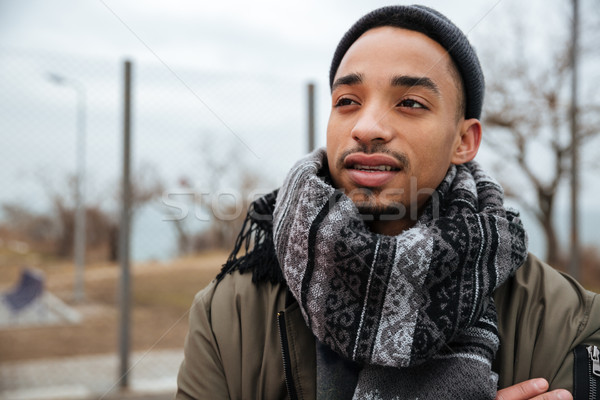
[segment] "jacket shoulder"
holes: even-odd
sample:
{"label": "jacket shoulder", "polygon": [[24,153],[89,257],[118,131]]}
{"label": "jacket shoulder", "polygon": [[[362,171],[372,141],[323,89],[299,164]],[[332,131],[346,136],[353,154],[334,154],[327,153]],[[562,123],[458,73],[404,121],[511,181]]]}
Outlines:
{"label": "jacket shoulder", "polygon": [[226,383],[226,377],[216,338],[213,331],[211,321],[211,307],[216,282],[214,281],[196,294],[189,312],[189,327],[184,346],[184,359],[180,367],[177,380],[177,390],[176,399],[180,400],[207,398],[212,395],[221,398],[228,398],[228,389]]}
{"label": "jacket shoulder", "polygon": [[498,321],[500,336],[500,349],[494,362],[495,369],[499,374],[499,387],[505,387],[535,377],[544,377],[550,382],[551,388],[564,388],[572,391],[573,369],[573,349],[579,344],[595,344],[600,342],[600,296],[586,290],[574,279],[568,275],[560,272],[530,254],[523,265],[496,291],[494,296],[498,312]]}
{"label": "jacket shoulder", "polygon": [[[286,287],[282,284],[273,284],[269,282],[253,283],[251,273],[242,273],[235,271],[213,282],[204,290],[197,295],[202,300],[209,316],[205,324],[209,325],[219,359],[229,398],[243,398],[250,393],[255,394],[257,398],[284,398],[286,392],[282,369],[281,349],[277,319],[277,313],[285,308]],[[211,396],[207,398],[218,398]]]}
{"label": "jacket shoulder", "polygon": [[[253,310],[253,314],[269,310],[281,310],[285,308],[285,299],[286,289],[285,284],[265,282],[254,283],[251,272],[242,273],[238,271],[234,271],[218,280],[214,280],[208,287],[212,287],[210,294],[211,308],[214,313],[218,314],[222,312],[235,313],[243,313],[247,310]],[[219,319],[218,315],[213,318],[213,324],[215,318]]]}

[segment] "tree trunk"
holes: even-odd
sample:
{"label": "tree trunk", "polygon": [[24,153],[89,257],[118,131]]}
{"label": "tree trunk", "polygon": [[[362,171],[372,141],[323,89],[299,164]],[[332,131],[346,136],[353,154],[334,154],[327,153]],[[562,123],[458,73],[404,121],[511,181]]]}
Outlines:
{"label": "tree trunk", "polygon": [[541,215],[539,219],[544,231],[544,235],[546,239],[546,246],[547,244],[545,261],[551,266],[556,267],[560,264],[560,258],[559,245],[556,230],[553,224],[553,220],[550,214]]}
{"label": "tree trunk", "polygon": [[110,262],[117,262],[119,253],[119,225],[116,223],[109,223],[108,232],[108,257]]}

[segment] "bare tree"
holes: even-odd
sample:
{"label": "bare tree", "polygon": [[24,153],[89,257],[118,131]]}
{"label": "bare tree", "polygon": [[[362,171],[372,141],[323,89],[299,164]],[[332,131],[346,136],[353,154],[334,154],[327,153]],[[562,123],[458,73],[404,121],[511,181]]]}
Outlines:
{"label": "bare tree", "polygon": [[[164,190],[164,184],[159,174],[154,165],[143,161],[135,170],[132,175],[131,182],[131,192],[132,194],[131,207],[133,218],[138,210],[145,205],[160,197]],[[107,230],[108,232],[108,255],[109,261],[117,261],[119,254],[119,237],[120,223],[119,206],[109,213]],[[122,185],[114,185],[120,189],[112,195],[118,201],[123,198],[120,193],[122,189]]]}
{"label": "bare tree", "polygon": [[[75,206],[73,201],[75,194],[74,177],[67,177],[64,185],[55,186],[44,180],[42,182],[49,200],[49,211],[35,211],[22,204],[12,203],[2,203],[2,208],[4,219],[2,224],[7,234],[27,243],[34,252],[52,255],[61,258],[72,257],[73,251],[75,216]],[[87,203],[85,210],[88,223],[86,227],[86,244],[91,249],[98,249],[106,245],[109,220],[105,212],[97,204]],[[57,189],[59,186],[62,190]]]}
{"label": "bare tree", "polygon": [[0,226],[3,238],[9,240],[16,240],[26,242],[31,248],[38,249],[44,252],[51,251],[56,233],[56,225],[54,221],[50,216],[37,213],[17,203],[5,203],[1,205],[2,210],[3,220]]}
{"label": "bare tree", "polygon": [[[484,135],[484,140],[500,159],[495,168],[508,196],[513,198],[536,218],[543,230],[547,246],[546,261],[554,265],[560,264],[562,256],[555,224],[555,210],[557,195],[561,186],[568,177],[573,147],[570,132],[570,77],[572,70],[570,59],[572,45],[568,37],[556,42],[546,63],[524,50],[522,42],[524,27],[515,28],[516,35],[512,42],[516,44],[511,55],[499,52],[494,55],[486,54],[484,64],[490,66],[487,72],[488,82],[483,122],[491,130]],[[579,146],[582,150],[600,131],[600,105],[591,97],[583,98],[577,110],[579,122],[578,127]]]}
{"label": "bare tree", "polygon": [[[193,176],[197,179],[186,177],[180,177],[178,185],[180,189],[174,189],[170,195],[174,195],[181,191],[180,201],[187,201],[185,208],[193,207],[196,211],[170,219],[177,234],[179,253],[183,255],[199,250],[212,249],[230,249],[233,245],[245,218],[252,195],[261,183],[265,186],[265,179],[245,164],[243,155],[244,151],[240,146],[222,139],[217,141],[209,134],[205,134],[200,142],[198,174]],[[204,229],[198,229],[198,224],[194,224],[192,220],[200,214],[207,224]]]}
{"label": "bare tree", "polygon": [[[15,203],[5,203],[1,205],[3,218],[1,226],[7,234],[26,242],[35,250],[62,258],[71,257],[73,253],[75,210],[75,178],[69,175],[58,182],[42,172],[37,174],[37,179],[43,188],[50,207],[46,212],[34,211],[23,205]],[[116,262],[118,255],[119,217],[117,204],[121,185],[113,184],[95,196],[89,196],[85,207],[86,217],[86,247],[93,252],[96,257]],[[161,178],[154,167],[147,163],[141,163],[133,175],[133,197],[132,206],[134,211],[161,195],[164,190]]]}

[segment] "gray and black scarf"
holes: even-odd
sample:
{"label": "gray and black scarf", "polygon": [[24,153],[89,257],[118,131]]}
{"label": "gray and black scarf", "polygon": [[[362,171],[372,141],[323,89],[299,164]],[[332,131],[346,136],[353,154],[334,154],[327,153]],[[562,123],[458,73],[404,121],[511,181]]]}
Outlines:
{"label": "gray and black scarf", "polygon": [[503,207],[503,189],[474,162],[451,167],[414,226],[397,236],[386,236],[370,232],[353,202],[319,175],[326,164],[325,150],[318,150],[295,165],[278,194],[273,223],[274,247],[287,284],[300,306],[306,322],[318,340],[344,358],[362,364],[353,397],[361,399],[452,398],[482,399],[495,397],[497,376],[491,371],[491,363],[499,343],[492,293],[524,262],[527,253],[525,232],[516,213]]}
{"label": "gray and black scarf", "polygon": [[[517,214],[504,208],[502,188],[474,162],[451,167],[413,228],[393,237],[371,233],[353,202],[340,191],[331,186],[323,172],[327,164],[325,150],[318,150],[297,163],[289,174],[281,189],[259,199],[251,205],[246,221],[235,247],[219,278],[234,270],[253,272],[253,281],[285,282],[298,302],[307,323],[318,341],[317,371],[320,395],[328,391],[324,398],[339,398],[340,392],[356,399],[491,399],[495,397],[497,376],[491,371],[491,362],[499,344],[496,313],[491,293],[523,263],[526,256],[526,235]],[[346,371],[340,379],[323,379],[340,375],[339,366]],[[247,253],[238,259],[238,254],[244,245]]]}

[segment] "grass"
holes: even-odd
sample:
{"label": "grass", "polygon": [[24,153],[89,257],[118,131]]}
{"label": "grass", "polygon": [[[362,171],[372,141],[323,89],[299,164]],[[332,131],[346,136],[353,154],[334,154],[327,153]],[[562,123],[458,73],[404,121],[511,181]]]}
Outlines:
{"label": "grass", "polygon": [[[86,266],[85,278],[86,300],[81,304],[74,304],[72,300],[73,280],[73,266],[69,263],[45,263],[32,264],[44,272],[48,290],[79,311],[83,317],[82,323],[73,325],[46,326],[0,330],[0,362],[116,352],[118,348],[119,311],[118,306],[120,272],[117,265],[102,263]],[[182,348],[187,330],[187,313],[195,294],[215,277],[227,255],[215,252],[177,260],[165,264],[159,263],[136,264],[132,269],[132,290],[131,343],[133,351],[142,351],[151,349]],[[0,263],[0,292],[17,283],[21,263]]]}
{"label": "grass", "polygon": [[[0,330],[0,362],[116,352],[118,348],[119,316],[118,301],[120,272],[117,265],[104,263],[94,263],[86,266],[86,301],[82,304],[72,304],[74,266],[68,262],[5,253],[0,255],[0,293],[17,283],[21,267],[26,264],[36,267],[45,273],[48,290],[79,311],[83,317],[83,322],[76,325],[53,326]],[[227,257],[225,253],[214,252],[177,260],[167,263],[152,263],[134,264],[132,271],[132,291],[131,342],[133,351],[143,351],[151,349],[182,348],[188,327],[187,313],[196,293],[215,277]],[[600,276],[597,267],[586,269],[584,283],[587,288],[596,291],[600,290]]]}

